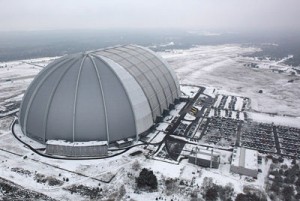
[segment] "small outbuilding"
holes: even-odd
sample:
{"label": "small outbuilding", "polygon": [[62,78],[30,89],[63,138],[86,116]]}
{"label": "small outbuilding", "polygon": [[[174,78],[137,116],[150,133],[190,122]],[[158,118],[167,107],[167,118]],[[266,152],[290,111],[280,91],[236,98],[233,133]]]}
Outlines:
{"label": "small outbuilding", "polygon": [[209,167],[218,169],[219,168],[220,160],[220,154],[219,152],[215,152],[213,149],[209,150],[202,150],[195,148],[193,149],[192,150],[190,156],[189,154],[189,158],[188,162],[199,166],[205,167]]}

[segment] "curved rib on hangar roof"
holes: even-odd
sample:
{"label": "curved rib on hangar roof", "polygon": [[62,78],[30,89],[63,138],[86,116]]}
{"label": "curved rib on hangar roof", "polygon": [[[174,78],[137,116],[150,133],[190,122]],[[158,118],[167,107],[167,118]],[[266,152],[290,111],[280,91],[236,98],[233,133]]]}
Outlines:
{"label": "curved rib on hangar roof", "polygon": [[156,119],[179,96],[179,84],[174,73],[163,60],[147,49],[133,45],[127,45],[66,56],[59,59],[45,67],[36,77],[29,87],[24,96],[20,111],[20,123],[24,134],[38,141],[44,143],[48,140],[85,141],[114,141],[138,135],[151,127]]}
{"label": "curved rib on hangar roof", "polygon": [[112,60],[120,65],[126,69],[136,80],[142,87],[148,99],[152,112],[153,119],[155,120],[157,116],[161,115],[164,109],[167,109],[169,104],[173,103],[174,99],[179,97],[180,93],[179,88],[179,83],[175,74],[165,61],[153,52],[150,50],[140,46],[132,45],[128,45],[126,46],[122,46],[93,51],[94,54],[103,56]]}

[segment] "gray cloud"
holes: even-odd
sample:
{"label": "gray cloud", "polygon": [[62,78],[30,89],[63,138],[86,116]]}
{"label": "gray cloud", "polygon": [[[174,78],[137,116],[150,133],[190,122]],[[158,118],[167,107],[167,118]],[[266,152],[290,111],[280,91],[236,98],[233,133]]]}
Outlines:
{"label": "gray cloud", "polygon": [[294,30],[300,30],[300,11],[300,0],[151,0],[147,1],[143,0],[0,0],[0,30],[4,31],[17,30],[89,29],[130,28],[174,28],[207,29],[242,30],[266,30],[270,29],[275,30],[283,29]]}

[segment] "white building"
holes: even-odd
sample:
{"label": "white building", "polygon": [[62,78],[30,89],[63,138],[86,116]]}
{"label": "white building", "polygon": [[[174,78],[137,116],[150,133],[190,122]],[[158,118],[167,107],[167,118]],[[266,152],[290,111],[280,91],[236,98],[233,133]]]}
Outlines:
{"label": "white building", "polygon": [[212,149],[210,150],[200,149],[202,150],[195,148],[197,149],[192,149],[191,153],[190,153],[188,162],[194,164],[198,165],[198,166],[215,168],[217,169],[219,168],[220,160],[220,153],[213,150]]}
{"label": "white building", "polygon": [[233,150],[233,152],[230,170],[231,172],[243,175],[254,177],[256,178],[258,173],[258,151],[244,148],[245,147],[238,147]]}

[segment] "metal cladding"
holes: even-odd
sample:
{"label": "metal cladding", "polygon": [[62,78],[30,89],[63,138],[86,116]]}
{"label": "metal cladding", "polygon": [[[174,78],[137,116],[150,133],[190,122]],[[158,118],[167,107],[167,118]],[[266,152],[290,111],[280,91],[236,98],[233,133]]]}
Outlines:
{"label": "metal cladding", "polygon": [[104,141],[112,142],[118,140],[136,136],[148,130],[159,116],[180,96],[179,83],[172,69],[158,56],[148,49],[134,45],[126,45],[66,56],[55,61],[43,69],[34,79],[24,95],[20,110],[19,120],[23,133],[29,137],[45,144],[47,140],[65,140],[71,142]]}

